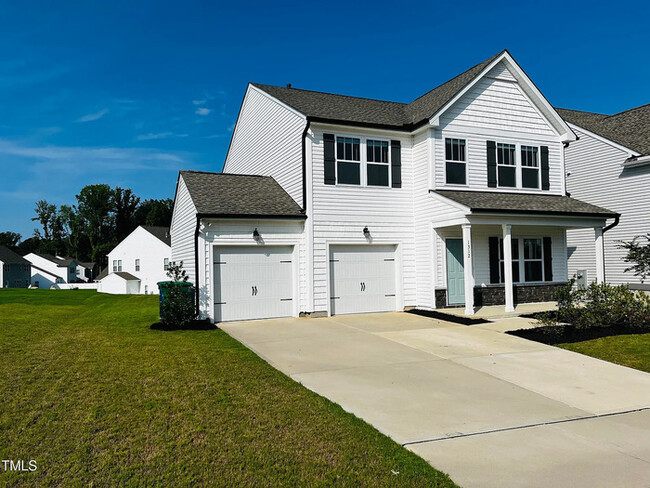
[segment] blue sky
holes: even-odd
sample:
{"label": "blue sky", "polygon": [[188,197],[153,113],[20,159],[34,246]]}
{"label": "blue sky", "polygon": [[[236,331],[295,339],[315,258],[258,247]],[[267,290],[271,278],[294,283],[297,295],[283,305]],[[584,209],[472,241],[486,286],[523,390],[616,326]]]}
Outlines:
{"label": "blue sky", "polygon": [[247,82],[251,81],[375,98],[407,102],[506,47],[555,106],[612,113],[650,102],[650,45],[644,24],[650,13],[648,2],[442,2],[312,2],[78,1],[53,2],[36,0],[28,2],[1,2],[0,11],[0,230],[14,230],[29,238],[35,226],[31,220],[35,201],[42,198],[56,204],[71,203],[83,185],[103,182],[130,188],[143,198],[172,198],[178,169],[220,171]]}

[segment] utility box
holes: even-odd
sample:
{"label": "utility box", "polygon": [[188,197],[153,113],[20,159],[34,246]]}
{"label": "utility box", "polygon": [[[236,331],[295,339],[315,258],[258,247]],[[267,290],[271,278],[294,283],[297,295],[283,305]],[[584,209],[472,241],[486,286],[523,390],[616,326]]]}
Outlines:
{"label": "utility box", "polygon": [[578,270],[576,274],[576,284],[578,289],[582,290],[586,289],[587,285],[587,270],[581,269],[583,270]]}

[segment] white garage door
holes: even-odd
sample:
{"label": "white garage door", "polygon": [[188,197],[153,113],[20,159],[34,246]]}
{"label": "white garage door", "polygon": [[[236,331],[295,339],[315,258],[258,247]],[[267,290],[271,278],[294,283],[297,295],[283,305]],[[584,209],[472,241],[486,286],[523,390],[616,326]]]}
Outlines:
{"label": "white garage door", "polygon": [[215,322],[256,319],[290,316],[293,314],[293,280],[292,247],[214,247],[214,300]]}
{"label": "white garage door", "polygon": [[362,246],[332,246],[330,252],[331,314],[391,311],[396,309],[395,256],[395,246],[375,245],[366,245]]}

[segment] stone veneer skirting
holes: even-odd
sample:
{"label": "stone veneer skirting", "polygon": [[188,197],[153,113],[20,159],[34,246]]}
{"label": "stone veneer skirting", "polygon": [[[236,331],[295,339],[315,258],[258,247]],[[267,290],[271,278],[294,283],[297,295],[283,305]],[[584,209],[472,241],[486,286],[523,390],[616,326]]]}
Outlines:
{"label": "stone veneer skirting", "polygon": [[[555,283],[553,284],[514,284],[514,303],[530,303],[554,301],[555,290],[564,285]],[[498,285],[492,285],[485,287],[474,287],[474,305],[478,306],[505,305],[505,287]],[[457,305],[447,306],[446,289],[435,289],[436,308],[442,308],[457,307]]]}

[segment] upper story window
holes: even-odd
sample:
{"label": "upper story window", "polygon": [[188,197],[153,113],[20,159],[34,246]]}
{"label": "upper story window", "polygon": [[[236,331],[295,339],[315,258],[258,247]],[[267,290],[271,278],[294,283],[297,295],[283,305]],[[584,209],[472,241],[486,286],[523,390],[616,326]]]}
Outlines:
{"label": "upper story window", "polygon": [[337,149],[336,153],[337,163],[337,183],[344,184],[361,185],[360,177],[361,173],[360,169],[361,165],[360,150],[360,139],[356,138],[342,137],[337,137]]}
{"label": "upper story window", "polygon": [[169,258],[164,258],[164,270],[169,270]]}
{"label": "upper story window", "polygon": [[389,186],[389,146],[388,141],[370,140],[366,140],[367,154],[367,184],[370,186]]}
{"label": "upper story window", "polygon": [[135,272],[140,271],[140,259],[135,259]]}
{"label": "upper story window", "polygon": [[498,187],[516,187],[516,147],[512,144],[497,143],[497,167]]}
{"label": "upper story window", "polygon": [[113,272],[121,272],[122,270],[122,260],[113,260]]}
{"label": "upper story window", "polygon": [[454,139],[446,138],[445,141],[446,178],[446,183],[451,184],[466,185],[467,181],[466,172],[466,166],[467,162],[466,155],[466,141],[463,139]]}
{"label": "upper story window", "polygon": [[529,188],[538,189],[540,181],[539,174],[539,162],[538,147],[521,145],[521,163],[522,187]]}

